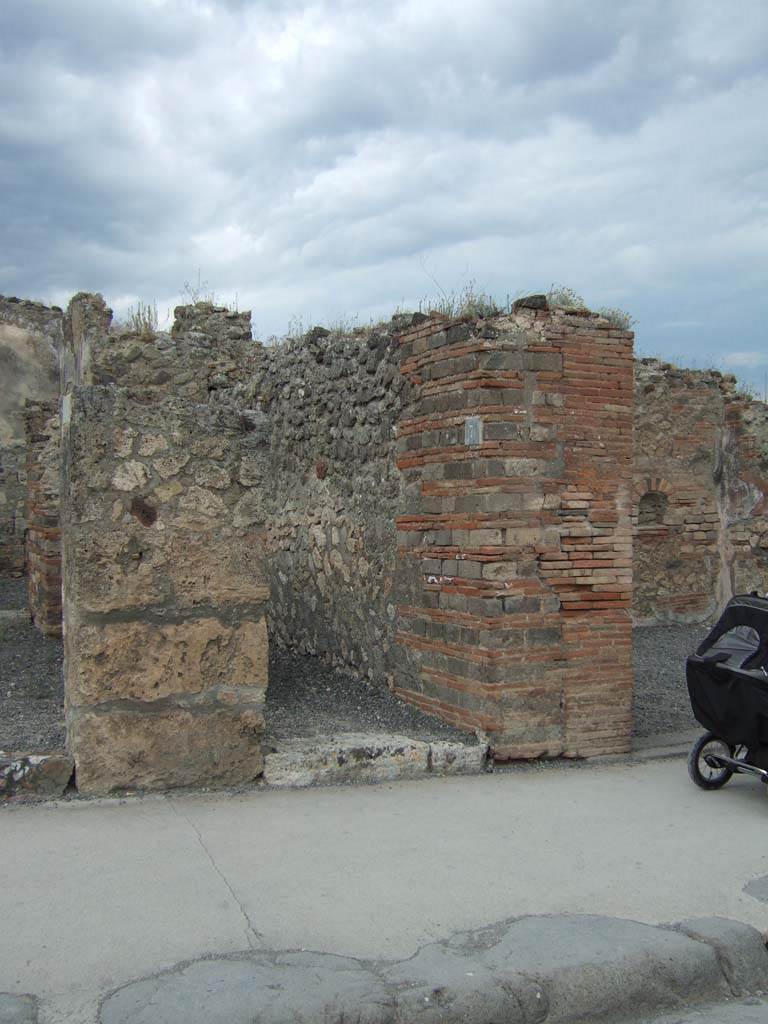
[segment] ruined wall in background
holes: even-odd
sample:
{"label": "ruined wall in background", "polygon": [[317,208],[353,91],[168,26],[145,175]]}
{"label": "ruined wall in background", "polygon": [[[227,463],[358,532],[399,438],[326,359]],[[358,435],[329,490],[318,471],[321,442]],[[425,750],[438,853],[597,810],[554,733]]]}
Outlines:
{"label": "ruined wall in background", "polygon": [[[723,469],[724,400],[721,374],[680,370],[654,360],[644,360],[636,365],[634,470],[635,478],[634,615],[640,620],[667,619],[679,621],[698,620],[715,612],[725,597],[723,574],[724,562],[720,544],[721,525],[720,492]],[[640,502],[649,494],[661,494],[656,512],[640,517]]]}
{"label": "ruined wall in background", "polygon": [[736,393],[734,379],[713,371],[692,371],[645,359],[635,365],[634,524],[634,616],[639,621],[698,621],[716,613],[733,593],[768,589],[768,524],[765,511],[768,498],[768,434],[766,405]]}
{"label": "ruined wall in background", "polygon": [[394,325],[345,334],[316,329],[303,338],[265,349],[250,388],[250,404],[259,404],[268,418],[271,435],[269,478],[270,482],[267,542],[271,588],[270,629],[275,642],[324,659],[378,685],[394,685],[392,658],[396,612],[391,592],[395,565],[395,518],[399,510],[401,479],[395,465],[395,433],[408,384],[399,372],[400,350],[393,332]]}
{"label": "ruined wall in background", "polygon": [[180,311],[173,334],[154,337],[94,334],[79,371],[94,384],[72,383],[64,402],[64,473],[65,677],[68,742],[76,762],[77,786],[83,792],[237,783],[254,779],[262,768],[263,699],[267,681],[266,585],[263,567],[263,510],[256,472],[267,439],[227,401],[229,387],[251,355],[248,316],[202,306]]}
{"label": "ruined wall in background", "polygon": [[25,554],[24,547],[26,527],[26,446],[24,440],[15,440],[0,443],[0,575],[22,576],[25,565]]}
{"label": "ruined wall in background", "polygon": [[755,590],[768,595],[768,405],[732,393],[726,402],[723,482],[725,494],[726,548],[731,589],[733,593],[749,593]]}
{"label": "ruined wall in background", "polygon": [[23,414],[26,400],[53,400],[58,394],[58,356],[62,332],[62,311],[38,303],[0,296],[0,450],[0,573],[21,574],[25,564],[24,542],[26,526],[26,446]]}
{"label": "ruined wall in background", "polygon": [[61,531],[60,524],[61,426],[58,401],[49,402],[28,401],[25,408],[27,500],[26,566],[28,579],[28,601],[32,622],[43,633],[50,636],[61,636],[62,628]]}

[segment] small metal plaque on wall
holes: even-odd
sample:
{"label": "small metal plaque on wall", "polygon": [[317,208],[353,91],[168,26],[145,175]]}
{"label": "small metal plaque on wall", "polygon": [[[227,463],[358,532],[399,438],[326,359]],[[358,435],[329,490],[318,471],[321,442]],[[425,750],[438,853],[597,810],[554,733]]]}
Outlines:
{"label": "small metal plaque on wall", "polygon": [[482,444],[483,436],[483,423],[481,418],[477,416],[472,416],[465,419],[464,442],[466,447],[478,446]]}

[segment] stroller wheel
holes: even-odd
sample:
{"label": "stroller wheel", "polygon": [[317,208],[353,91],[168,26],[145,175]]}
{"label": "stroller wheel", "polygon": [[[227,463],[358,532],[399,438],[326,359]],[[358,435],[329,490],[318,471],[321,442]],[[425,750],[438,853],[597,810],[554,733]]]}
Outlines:
{"label": "stroller wheel", "polygon": [[694,744],[688,759],[688,771],[693,782],[702,789],[709,790],[719,789],[731,779],[733,771],[730,767],[713,765],[708,762],[709,756],[723,755],[727,757],[733,757],[733,749],[724,741],[711,733],[706,733]]}

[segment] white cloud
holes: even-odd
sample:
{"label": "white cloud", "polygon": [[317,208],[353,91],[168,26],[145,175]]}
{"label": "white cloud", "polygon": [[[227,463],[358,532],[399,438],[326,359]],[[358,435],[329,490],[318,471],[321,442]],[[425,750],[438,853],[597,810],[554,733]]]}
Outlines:
{"label": "white cloud", "polygon": [[603,0],[476,0],[306,0],[139,0],[127,6],[88,0],[56,0],[4,0],[0,14],[0,185],[9,201],[0,233],[0,291],[43,297],[86,288],[174,304],[184,283],[200,272],[218,294],[252,306],[259,333],[280,332],[292,316],[378,315],[400,303],[413,304],[435,290],[421,263],[449,290],[472,278],[497,295],[570,284],[595,305],[624,305],[638,320],[641,343],[663,354],[710,351],[760,352],[768,214],[763,125],[768,102],[768,9],[759,0],[742,0],[737,17],[715,0],[634,0],[620,5]]}
{"label": "white cloud", "polygon": [[729,352],[725,361],[731,366],[737,368],[755,368],[764,366],[768,366],[768,351],[739,351]]}

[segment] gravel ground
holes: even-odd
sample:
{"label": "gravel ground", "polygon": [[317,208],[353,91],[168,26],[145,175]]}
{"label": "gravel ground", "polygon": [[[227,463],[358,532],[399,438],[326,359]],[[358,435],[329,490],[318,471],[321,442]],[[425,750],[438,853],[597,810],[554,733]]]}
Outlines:
{"label": "gravel ground", "polygon": [[634,735],[644,737],[656,734],[701,729],[691,712],[685,678],[685,661],[687,656],[694,652],[710,629],[707,625],[662,625],[639,627],[634,630],[634,657],[635,679],[634,706]]}
{"label": "gravel ground", "polygon": [[388,692],[365,687],[313,658],[297,656],[277,651],[270,659],[270,678],[267,692],[266,721],[268,739],[274,740],[300,736],[326,735],[341,732],[383,732],[404,734],[412,738],[429,740],[450,739],[473,743],[477,742],[475,736],[453,728],[401,701]]}
{"label": "gravel ground", "polygon": [[[270,682],[267,693],[266,721],[268,740],[343,732],[378,732],[403,733],[418,739],[454,739],[476,743],[474,735],[457,730],[396,699],[387,691],[377,691],[361,686],[313,658],[295,656],[287,652],[273,651],[270,660]],[[30,624],[26,615],[26,588],[24,580],[0,580],[0,750],[31,750],[42,752],[63,748],[65,737],[63,724],[62,641],[45,637]]]}
{"label": "gravel ground", "polygon": [[[403,733],[418,739],[461,739],[474,743],[474,737],[442,723],[395,698],[388,692],[365,688],[314,659],[274,650],[270,659],[270,683],[267,697],[266,720],[268,740],[354,731]],[[46,751],[60,749],[64,746],[62,664],[63,642],[42,636],[27,620],[25,580],[0,580],[0,749]],[[685,659],[707,634],[706,625],[667,625],[642,627],[635,630],[635,735],[640,737],[698,728],[690,710],[684,676]]]}
{"label": "gravel ground", "polygon": [[26,585],[24,580],[0,580],[0,750],[45,752],[65,748],[65,735],[63,721],[63,644],[61,640],[43,636],[32,626],[26,613]]}

